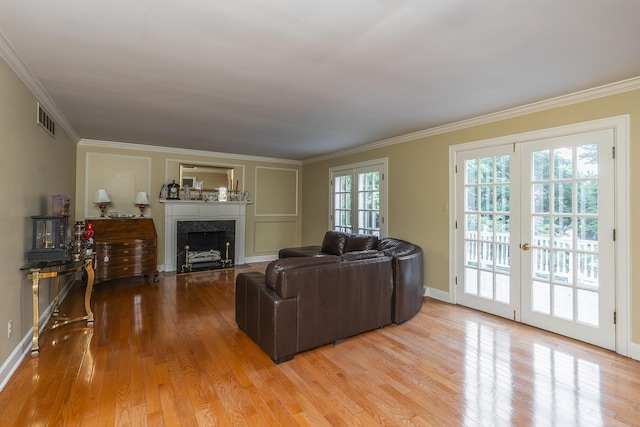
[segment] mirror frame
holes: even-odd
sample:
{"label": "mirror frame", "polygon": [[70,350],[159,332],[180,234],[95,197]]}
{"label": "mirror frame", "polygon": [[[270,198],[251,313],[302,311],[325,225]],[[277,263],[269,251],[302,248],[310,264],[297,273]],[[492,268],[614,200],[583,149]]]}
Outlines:
{"label": "mirror frame", "polygon": [[[185,179],[193,181],[193,177],[197,179],[198,174],[206,173],[209,174],[226,175],[226,187],[230,189],[234,181],[234,168],[221,166],[209,165],[190,163],[180,163],[179,168],[179,183],[181,188],[184,188]],[[202,191],[218,191],[218,187],[204,187],[203,185]],[[195,189],[195,185],[188,186],[191,190]]]}

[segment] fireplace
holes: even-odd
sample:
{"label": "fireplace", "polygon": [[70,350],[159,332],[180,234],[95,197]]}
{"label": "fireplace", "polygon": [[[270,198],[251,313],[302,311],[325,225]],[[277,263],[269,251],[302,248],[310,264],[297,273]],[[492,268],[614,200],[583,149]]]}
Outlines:
{"label": "fireplace", "polygon": [[197,221],[177,221],[176,232],[177,251],[176,260],[177,272],[187,272],[217,269],[233,267],[235,263],[235,220],[199,220]]}
{"label": "fireplace", "polygon": [[[184,247],[187,243],[181,240],[180,245],[177,240],[177,227],[179,222],[192,222],[230,221],[236,225],[233,231],[234,243],[229,249],[229,257],[236,266],[245,264],[245,227],[246,207],[250,202],[235,201],[219,202],[213,202],[182,200],[161,200],[165,210],[164,227],[164,264],[160,267],[166,272],[180,272],[183,262],[177,265],[177,255],[181,252],[184,256]],[[226,248],[221,253],[221,258],[225,259]],[[206,232],[222,230],[211,230],[207,229]]]}

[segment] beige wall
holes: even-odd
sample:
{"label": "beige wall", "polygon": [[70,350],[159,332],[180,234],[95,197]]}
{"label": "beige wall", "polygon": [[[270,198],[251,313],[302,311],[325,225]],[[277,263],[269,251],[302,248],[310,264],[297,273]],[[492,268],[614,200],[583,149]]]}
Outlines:
{"label": "beige wall", "polygon": [[[449,163],[448,152],[451,145],[548,128],[625,114],[630,114],[630,156],[631,174],[630,179],[631,217],[631,265],[640,265],[640,187],[636,165],[640,165],[640,153],[638,137],[640,133],[640,91],[634,91],[479,126],[315,163],[305,164],[303,168],[304,181],[303,192],[303,244],[319,244],[328,226],[328,171],[330,167],[384,157],[389,157],[388,185],[389,189],[388,236],[411,240],[423,247],[425,254],[426,285],[442,291],[449,291],[449,232],[448,227],[449,215],[444,206],[448,201]],[[632,341],[640,344],[640,281],[631,271],[632,304]]]}
{"label": "beige wall", "polygon": [[[0,282],[0,352],[0,361],[6,360],[32,326],[32,303],[30,282],[19,268],[25,264],[26,252],[31,248],[32,224],[30,216],[35,215],[51,214],[51,195],[62,194],[73,196],[71,202],[75,205],[75,144],[58,123],[55,140],[36,123],[37,99],[10,68],[4,60],[0,58],[0,141],[2,152],[0,159],[0,181],[4,186],[2,206],[0,210],[0,264],[2,275]],[[45,310],[53,298],[48,285],[49,280],[44,280],[41,288],[40,311]],[[7,322],[13,321],[13,335],[7,339]]]}
{"label": "beige wall", "polygon": [[[158,264],[164,263],[164,205],[158,201],[161,185],[174,181],[179,182],[179,163],[202,164],[234,167],[234,175],[240,190],[248,191],[250,200],[258,202],[247,205],[246,222],[245,257],[266,257],[275,255],[280,247],[299,245],[301,240],[301,189],[300,176],[302,167],[299,162],[238,156],[226,156],[219,154],[164,149],[160,147],[136,146],[113,143],[100,143],[93,141],[81,141],[77,149],[76,214],[77,218],[91,218],[100,214],[93,202],[94,192],[98,187],[107,189],[112,200],[106,212],[140,213],[133,201],[138,190],[148,191],[151,204],[145,211],[145,216],[153,218],[158,238]],[[256,214],[256,206],[262,210]]]}

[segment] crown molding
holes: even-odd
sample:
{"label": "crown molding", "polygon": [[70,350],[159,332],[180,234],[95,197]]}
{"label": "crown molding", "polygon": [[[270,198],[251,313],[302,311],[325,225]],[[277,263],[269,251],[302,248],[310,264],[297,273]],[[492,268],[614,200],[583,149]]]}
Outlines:
{"label": "crown molding", "polygon": [[36,98],[49,115],[53,118],[56,123],[63,128],[72,140],[76,143],[80,140],[80,137],[37,79],[26,66],[11,44],[0,31],[0,56],[6,61],[9,66],[23,82]]}
{"label": "crown molding", "polygon": [[299,166],[302,165],[302,161],[296,160],[246,155],[198,150],[187,149],[159,146],[131,143],[99,140],[87,139],[80,139],[78,146],[106,148],[128,150],[136,150],[183,155],[189,155],[207,157],[212,157],[226,159],[260,162],[270,163],[287,164]]}
{"label": "crown molding", "polygon": [[309,164],[389,146],[446,133],[486,124],[565,106],[622,93],[640,89],[640,77],[632,78],[552,98],[497,112],[475,117],[428,129],[358,146],[324,155],[303,160],[303,164]]}

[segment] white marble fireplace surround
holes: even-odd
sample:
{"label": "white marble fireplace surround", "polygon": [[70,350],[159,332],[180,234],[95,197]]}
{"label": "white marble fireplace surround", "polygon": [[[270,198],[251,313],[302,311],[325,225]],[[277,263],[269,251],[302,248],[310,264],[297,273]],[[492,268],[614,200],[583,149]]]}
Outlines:
{"label": "white marble fireplace surround", "polygon": [[252,202],[231,201],[221,202],[186,200],[161,200],[165,209],[165,239],[164,262],[164,271],[169,272],[176,271],[177,235],[177,221],[184,221],[235,220],[235,245],[234,264],[240,265],[245,263],[245,219],[246,205]]}

